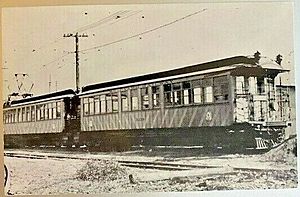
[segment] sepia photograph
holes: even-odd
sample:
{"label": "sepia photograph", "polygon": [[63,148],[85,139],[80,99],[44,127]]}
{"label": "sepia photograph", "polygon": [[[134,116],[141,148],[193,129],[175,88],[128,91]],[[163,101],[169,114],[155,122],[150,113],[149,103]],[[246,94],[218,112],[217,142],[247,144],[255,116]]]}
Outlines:
{"label": "sepia photograph", "polygon": [[91,194],[98,195],[102,194],[177,193],[201,194],[212,191],[265,190],[298,188],[294,38],[293,2],[234,2],[236,3],[140,4],[98,5],[72,5],[9,7],[2,7],[2,84],[4,167],[4,195],[34,195]]}

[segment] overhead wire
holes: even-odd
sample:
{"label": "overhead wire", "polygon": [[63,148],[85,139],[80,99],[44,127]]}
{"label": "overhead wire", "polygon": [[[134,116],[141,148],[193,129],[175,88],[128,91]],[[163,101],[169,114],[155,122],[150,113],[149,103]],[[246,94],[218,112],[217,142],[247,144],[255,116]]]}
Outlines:
{"label": "overhead wire", "polygon": [[137,10],[139,11],[134,11],[130,14],[126,16],[126,15],[121,17],[117,20],[113,22],[108,24],[108,25],[112,25],[121,21],[135,15],[143,11],[141,10]]}
{"label": "overhead wire", "polygon": [[127,13],[131,11],[126,10],[124,11],[120,11],[113,13],[113,14],[106,17],[100,20],[84,26],[77,29],[73,31],[73,33],[80,32],[90,29],[91,29],[104,24],[114,19],[116,19],[122,15]]}
{"label": "overhead wire", "polygon": [[[114,23],[134,15],[138,13],[138,12],[131,13],[131,14],[124,17],[124,18],[120,16],[124,16],[122,15],[126,14],[131,12],[127,10],[124,11],[119,11],[112,14],[111,15],[100,20],[90,24],[77,29],[74,31],[72,32],[81,32],[104,24],[111,21],[111,20],[116,19],[117,15],[118,16],[122,19],[120,19]],[[57,58],[47,63],[42,65],[42,69],[43,68],[49,65],[58,61],[72,53],[74,53],[75,52],[70,52]],[[53,42],[58,42],[58,40],[57,40]],[[59,40],[63,39],[64,38],[60,38]]]}
{"label": "overhead wire", "polygon": [[118,40],[104,44],[88,48],[78,51],[80,52],[84,52],[101,48],[108,46],[124,41],[129,40],[136,37],[150,33],[165,27],[169,26],[187,18],[188,18],[203,12],[207,10],[206,8],[201,10],[200,10],[185,16],[167,23],[151,29],[145,31],[140,33],[138,33],[128,37],[122,38]]}
{"label": "overhead wire", "polygon": [[41,69],[55,62],[59,61],[65,57],[75,52],[69,52],[65,54],[53,60],[52,60],[45,64],[43,64]]}
{"label": "overhead wire", "polygon": [[[123,11],[119,11],[100,20],[85,26],[79,28],[73,31],[73,33],[80,32],[90,28],[95,28],[91,26],[94,25],[101,25],[102,23],[109,22],[109,20],[114,19],[113,17],[119,14],[124,14],[122,13],[126,11],[127,10]],[[36,49],[33,49],[33,52],[37,52],[37,51],[52,45],[53,44],[58,42],[66,38],[64,37],[59,37],[57,38],[53,41],[49,43],[45,44],[41,46]]]}
{"label": "overhead wire", "polygon": [[[83,53],[87,51],[89,51],[108,46],[124,41],[143,35],[150,33],[165,27],[169,26],[187,18],[188,18],[203,12],[207,10],[208,9],[204,9],[200,10],[185,16],[172,21],[159,26],[133,35],[128,37],[123,38],[104,44],[84,49],[79,51],[79,52]],[[94,28],[101,25],[106,24],[114,19],[118,19],[118,20],[109,24],[110,25],[112,25],[118,22],[137,14],[141,12],[142,11],[129,12],[131,11],[126,10],[124,11],[120,11],[116,12],[111,15],[93,23],[84,26],[75,30],[79,32]],[[40,71],[49,65],[61,60],[67,56],[74,53],[75,52],[67,52],[67,53],[42,65],[42,67]],[[64,38],[59,38],[47,45],[50,45],[54,43],[56,43],[63,39]],[[64,67],[64,65],[56,68],[57,69]],[[37,48],[40,50],[42,47]],[[124,17],[119,17],[122,16]]]}
{"label": "overhead wire", "polygon": [[[80,32],[91,28],[95,28],[95,27],[106,23],[114,19],[115,19],[115,17],[123,14],[128,12],[130,11],[126,10],[124,11],[120,11],[113,13],[113,14],[106,17],[100,20],[90,24],[77,29],[73,31],[73,33]],[[48,47],[56,43],[57,43],[62,40],[66,38],[64,37],[60,37],[51,42],[43,45],[37,48],[32,50],[33,53],[39,52],[40,50]],[[46,65],[51,64],[49,63],[54,62],[57,60],[55,60],[48,63],[46,63]],[[56,59],[60,59],[64,57],[66,55],[64,55],[58,58]],[[41,66],[44,66],[45,64],[44,65]]]}

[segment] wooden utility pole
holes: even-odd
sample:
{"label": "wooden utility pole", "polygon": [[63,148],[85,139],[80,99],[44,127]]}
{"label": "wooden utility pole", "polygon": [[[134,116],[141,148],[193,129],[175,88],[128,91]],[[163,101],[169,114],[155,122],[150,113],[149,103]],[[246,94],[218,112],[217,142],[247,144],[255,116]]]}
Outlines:
{"label": "wooden utility pole", "polygon": [[84,34],[80,34],[79,36],[78,32],[75,34],[71,33],[67,34],[64,34],[64,37],[74,37],[75,39],[75,53],[76,69],[76,92],[79,93],[80,89],[80,80],[79,76],[80,78],[79,69],[79,37],[88,37],[88,35]]}

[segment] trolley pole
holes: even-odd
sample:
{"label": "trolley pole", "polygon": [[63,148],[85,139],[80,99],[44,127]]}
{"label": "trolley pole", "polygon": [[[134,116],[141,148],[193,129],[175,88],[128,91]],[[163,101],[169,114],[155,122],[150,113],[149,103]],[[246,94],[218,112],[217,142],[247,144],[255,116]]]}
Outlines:
{"label": "trolley pole", "polygon": [[84,34],[80,34],[79,36],[78,32],[75,34],[71,33],[67,34],[64,34],[64,37],[74,37],[75,39],[75,56],[76,68],[75,73],[76,71],[76,92],[79,93],[80,89],[80,82],[79,65],[79,37],[88,37],[88,35]]}

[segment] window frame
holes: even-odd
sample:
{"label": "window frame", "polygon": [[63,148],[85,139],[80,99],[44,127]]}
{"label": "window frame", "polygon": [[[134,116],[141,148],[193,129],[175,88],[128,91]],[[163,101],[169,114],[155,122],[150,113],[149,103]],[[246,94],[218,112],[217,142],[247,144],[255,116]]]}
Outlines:
{"label": "window frame", "polygon": [[[161,107],[160,98],[161,98],[160,91],[160,87],[161,89],[160,85],[154,84],[152,85],[151,86],[151,93],[152,97],[151,95],[152,103],[152,108],[159,108]],[[156,97],[154,100],[154,96]],[[153,91],[154,90],[156,91]],[[154,102],[155,101],[157,102]]]}
{"label": "window frame", "polygon": [[[138,88],[136,87],[132,88],[130,90],[130,98],[131,106],[130,104],[131,108],[130,111],[139,111],[139,95]],[[135,99],[135,102],[133,102],[133,99]],[[136,105],[133,105],[134,104]]]}
{"label": "window frame", "polygon": [[[145,86],[144,86],[140,88],[141,92],[141,109],[144,110],[149,110],[150,108],[150,99],[149,90],[149,86],[147,85]],[[147,105],[149,107],[144,107]]]}

